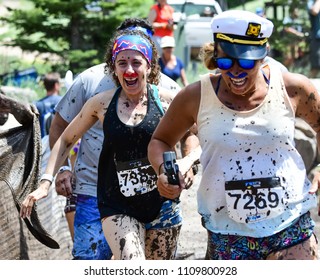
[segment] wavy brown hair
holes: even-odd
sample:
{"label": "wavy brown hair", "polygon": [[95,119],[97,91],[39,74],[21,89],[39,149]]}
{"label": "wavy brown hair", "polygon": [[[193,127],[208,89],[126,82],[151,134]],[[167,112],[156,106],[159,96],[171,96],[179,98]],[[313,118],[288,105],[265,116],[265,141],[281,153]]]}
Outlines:
{"label": "wavy brown hair", "polygon": [[105,73],[109,75],[111,74],[114,81],[117,86],[120,86],[120,82],[115,74],[115,66],[113,61],[112,60],[112,52],[114,45],[115,42],[118,37],[124,35],[136,35],[144,38],[151,44],[152,48],[151,71],[148,77],[147,76],[147,81],[148,83],[158,85],[160,80],[160,68],[158,64],[158,62],[159,56],[155,45],[151,38],[146,35],[142,32],[137,30],[121,30],[117,32],[116,32],[114,36],[112,37],[107,45],[105,57]]}
{"label": "wavy brown hair", "polygon": [[200,50],[199,56],[201,60],[207,69],[211,70],[215,70],[217,68],[216,64],[213,59],[216,55],[215,52],[215,48],[217,47],[214,42],[212,42],[204,44]]}

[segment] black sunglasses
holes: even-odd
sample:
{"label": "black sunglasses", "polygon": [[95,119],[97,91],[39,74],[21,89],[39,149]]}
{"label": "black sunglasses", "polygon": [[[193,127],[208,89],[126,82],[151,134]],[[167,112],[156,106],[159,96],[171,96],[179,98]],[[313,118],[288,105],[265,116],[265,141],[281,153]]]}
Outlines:
{"label": "black sunglasses", "polygon": [[222,70],[229,70],[234,64],[237,60],[238,65],[242,68],[248,70],[254,68],[256,60],[246,59],[237,59],[226,57],[222,57],[218,58],[214,58],[214,60],[219,68]]}

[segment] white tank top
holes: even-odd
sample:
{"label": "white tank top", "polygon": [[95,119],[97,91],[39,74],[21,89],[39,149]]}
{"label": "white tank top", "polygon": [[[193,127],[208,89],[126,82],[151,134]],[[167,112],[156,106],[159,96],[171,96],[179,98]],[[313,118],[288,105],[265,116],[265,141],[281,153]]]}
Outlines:
{"label": "white tank top", "polygon": [[294,129],[295,115],[284,85],[281,72],[275,67],[269,66],[271,72],[268,92],[264,100],[258,107],[248,111],[236,111],[229,108],[220,102],[210,81],[210,75],[206,75],[201,78],[201,98],[198,116],[198,134],[202,149],[202,154],[200,160],[203,167],[202,179],[198,191],[198,210],[202,218],[205,228],[213,232],[225,234],[235,234],[256,237],[269,236],[287,227],[298,217],[317,205],[316,196],[308,193],[311,184],[307,177],[304,163],[294,144]]}

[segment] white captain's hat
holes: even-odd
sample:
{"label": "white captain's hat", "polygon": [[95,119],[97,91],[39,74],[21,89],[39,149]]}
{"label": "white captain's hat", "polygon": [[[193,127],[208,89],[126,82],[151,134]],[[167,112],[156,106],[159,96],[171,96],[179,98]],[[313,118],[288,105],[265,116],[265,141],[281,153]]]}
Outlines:
{"label": "white captain's hat", "polygon": [[264,58],[267,54],[267,42],[272,33],[274,25],[271,21],[248,11],[236,10],[228,10],[230,11],[225,11],[213,18],[211,22],[211,27],[214,37],[214,41],[218,42],[224,52],[228,55],[235,58],[252,59],[258,60]]}

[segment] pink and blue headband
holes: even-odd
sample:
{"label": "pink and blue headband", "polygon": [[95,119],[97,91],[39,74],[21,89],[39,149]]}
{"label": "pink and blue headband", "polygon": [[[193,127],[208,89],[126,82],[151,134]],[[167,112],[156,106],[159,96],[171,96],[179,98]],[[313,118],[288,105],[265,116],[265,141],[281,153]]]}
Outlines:
{"label": "pink and blue headband", "polygon": [[135,50],[140,52],[146,59],[151,66],[152,54],[152,47],[150,43],[144,38],[141,37],[137,35],[123,35],[119,37],[115,40],[115,41],[112,52],[112,62],[114,63],[115,60],[117,56],[121,51],[130,50]]}

